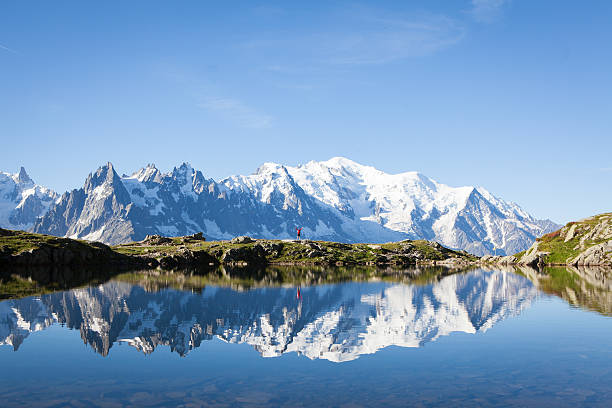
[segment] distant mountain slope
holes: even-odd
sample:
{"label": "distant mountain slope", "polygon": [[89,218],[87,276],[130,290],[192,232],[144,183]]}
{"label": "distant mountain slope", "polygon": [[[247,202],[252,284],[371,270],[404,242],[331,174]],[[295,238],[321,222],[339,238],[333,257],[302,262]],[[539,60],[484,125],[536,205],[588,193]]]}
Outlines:
{"label": "distant mountain slope", "polygon": [[15,174],[0,172],[0,227],[27,230],[33,227],[37,217],[44,215],[57,197],[57,195],[54,191],[36,184],[29,176],[22,166],[19,172]]}
{"label": "distant mountain slope", "polygon": [[311,162],[294,168],[267,162],[253,174],[248,176],[232,176],[218,182],[205,177],[186,163],[166,174],[150,165],[130,175],[119,176],[109,162],[88,177],[83,188],[65,193],[34,226],[35,232],[101,241],[112,244],[143,239],[147,234],[186,235],[202,230],[209,239],[224,239],[244,234],[260,238],[292,238],[298,225],[307,238],[348,242],[386,242],[409,238],[435,240],[448,247],[467,250],[477,255],[514,253],[528,248],[535,238],[559,227],[550,221],[535,219],[515,204],[503,201],[480,187],[449,187],[416,172],[389,174],[344,158],[335,158],[322,162]]}
{"label": "distant mountain slope", "polygon": [[517,254],[515,262],[528,264],[543,263],[547,264],[584,265],[607,265],[612,266],[612,213],[603,213],[574,222],[570,222],[560,229],[541,237],[523,254]]}

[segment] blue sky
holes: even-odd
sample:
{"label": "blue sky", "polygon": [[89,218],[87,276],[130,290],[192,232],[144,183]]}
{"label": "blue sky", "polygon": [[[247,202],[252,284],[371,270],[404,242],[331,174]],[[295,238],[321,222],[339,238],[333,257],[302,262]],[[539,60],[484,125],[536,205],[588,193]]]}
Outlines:
{"label": "blue sky", "polygon": [[81,186],[87,174],[109,160],[119,171],[129,173],[153,161],[164,172],[186,160],[212,178],[251,173],[263,162],[272,161],[293,165],[341,155],[388,172],[418,171],[449,185],[481,185],[502,198],[517,202],[536,216],[564,222],[612,209],[612,1],[575,2],[510,0],[459,1],[303,2],[151,2],[1,2],[0,7],[0,170],[15,172],[22,164],[37,182],[60,191]]}

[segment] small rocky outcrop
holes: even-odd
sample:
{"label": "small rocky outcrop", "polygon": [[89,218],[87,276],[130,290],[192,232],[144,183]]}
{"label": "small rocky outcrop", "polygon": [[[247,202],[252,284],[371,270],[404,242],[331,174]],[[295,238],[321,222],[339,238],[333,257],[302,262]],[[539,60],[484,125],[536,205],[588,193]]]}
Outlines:
{"label": "small rocky outcrop", "polygon": [[240,236],[232,239],[230,242],[234,244],[246,244],[255,242],[256,241],[252,238],[248,236]]}
{"label": "small rocky outcrop", "polygon": [[507,256],[502,256],[486,255],[481,258],[481,262],[484,263],[488,263],[504,265],[509,265],[516,264],[518,260],[515,256],[511,255]]}
{"label": "small rocky outcrop", "polygon": [[253,246],[235,247],[227,249],[224,253],[221,259],[222,262],[228,264],[234,264],[238,263],[245,264],[262,264],[266,263],[266,251],[261,244],[258,244]]}
{"label": "small rocky outcrop", "polygon": [[140,241],[141,246],[142,245],[152,246],[159,245],[168,245],[173,243],[172,239],[170,238],[159,235],[147,235],[144,240]]}
{"label": "small rocky outcrop", "polygon": [[538,238],[528,250],[523,254],[507,257],[483,256],[480,261],[484,263],[509,264],[526,265],[534,267],[540,267],[546,265],[602,266],[612,266],[612,213],[604,213],[575,222],[571,222],[562,228]]}
{"label": "small rocky outcrop", "polygon": [[260,244],[267,256],[274,258],[275,258],[279,257],[281,253],[283,248],[283,244],[279,242],[274,242],[266,241]]}
{"label": "small rocky outcrop", "polygon": [[181,242],[184,243],[189,243],[202,242],[206,241],[206,238],[204,237],[202,232],[199,232],[194,234],[181,237]]}
{"label": "small rocky outcrop", "polygon": [[534,267],[540,267],[546,265],[546,258],[548,254],[547,252],[539,251],[536,245],[527,251],[521,258],[516,260],[516,264],[529,266]]}
{"label": "small rocky outcrop", "polygon": [[206,251],[193,251],[184,247],[173,254],[162,256],[159,260],[159,266],[163,269],[169,270],[174,269],[182,269],[198,267],[204,268],[212,266],[218,265],[217,259]]}
{"label": "small rocky outcrop", "polygon": [[151,260],[144,257],[132,257],[115,252],[107,245],[97,242],[88,242],[28,233],[21,231],[13,231],[0,229],[0,264],[22,267],[47,266],[86,266],[111,265],[119,267],[130,266],[144,267],[148,266]]}

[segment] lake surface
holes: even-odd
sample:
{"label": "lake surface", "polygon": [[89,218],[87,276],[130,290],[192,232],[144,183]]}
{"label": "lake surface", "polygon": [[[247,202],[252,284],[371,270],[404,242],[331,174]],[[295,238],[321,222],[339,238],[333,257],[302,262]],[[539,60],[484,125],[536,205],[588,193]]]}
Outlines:
{"label": "lake surface", "polygon": [[612,406],[612,275],[608,270],[562,269],[542,273],[525,269],[520,271],[478,269],[465,272],[426,274],[427,279],[416,279],[420,273],[409,272],[410,279],[375,280],[302,286],[292,284],[252,287],[242,285],[190,287],[155,276],[117,276],[102,284],[0,302],[0,406],[103,406],[341,406]]}

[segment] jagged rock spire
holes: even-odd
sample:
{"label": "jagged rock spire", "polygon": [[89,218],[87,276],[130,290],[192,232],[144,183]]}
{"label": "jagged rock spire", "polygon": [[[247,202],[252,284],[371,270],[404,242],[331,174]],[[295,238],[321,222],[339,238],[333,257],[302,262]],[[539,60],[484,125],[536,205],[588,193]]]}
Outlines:
{"label": "jagged rock spire", "polygon": [[32,180],[27,173],[24,167],[22,166],[21,166],[17,177],[17,181],[21,183],[32,182]]}

